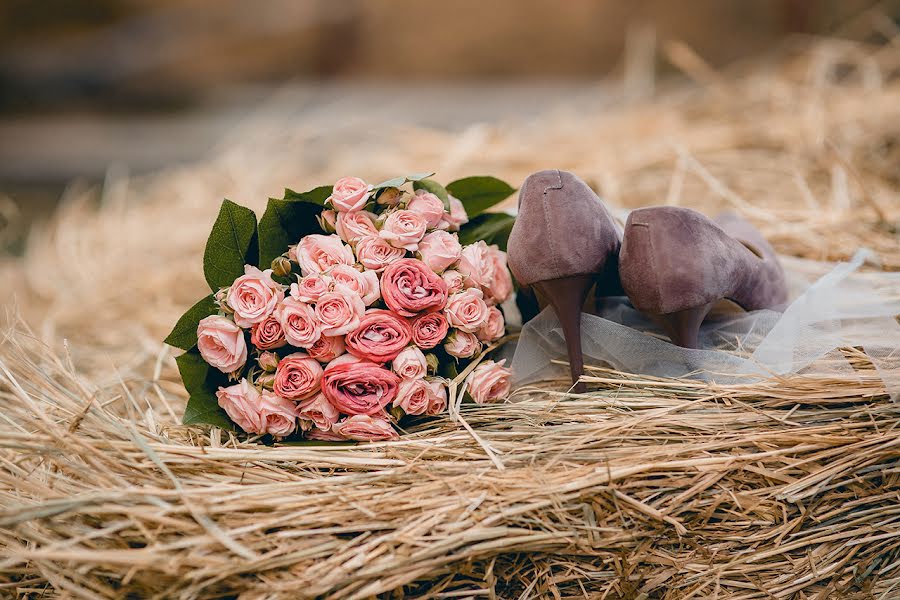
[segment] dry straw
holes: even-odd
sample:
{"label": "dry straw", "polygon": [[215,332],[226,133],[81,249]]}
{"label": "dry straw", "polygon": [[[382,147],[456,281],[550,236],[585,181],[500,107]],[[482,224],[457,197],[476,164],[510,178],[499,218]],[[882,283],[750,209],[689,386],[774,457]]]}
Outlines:
{"label": "dry straw", "polygon": [[626,106],[597,101],[532,122],[477,126],[459,134],[356,123],[348,129],[305,122],[287,126],[254,117],[208,162],[138,180],[112,174],[100,194],[72,187],[59,214],[31,237],[24,258],[0,261],[0,279],[10,323],[0,346],[0,589],[9,596],[100,598],[326,597],[521,598],[899,598],[900,587],[900,405],[890,401],[864,354],[847,348],[854,374],[800,376],[743,386],[662,379],[591,369],[585,395],[566,394],[564,381],[518,390],[512,404],[481,407],[463,404],[444,418],[415,422],[399,442],[346,446],[264,447],[222,431],[177,425],[185,400],[170,351],[160,343],[172,321],[203,291],[199,255],[220,196],[253,202],[288,186],[314,185],[348,173],[377,177],[434,166],[443,177],[488,172],[513,180],[548,164],[575,170],[591,180],[610,201],[626,207],[667,201],[709,210],[736,207],[755,221],[784,254],[826,260],[848,258],[861,244],[873,249],[886,269],[900,269],[898,174],[900,159],[900,37],[880,45],[816,39],[734,72],[716,73],[683,46],[668,47],[669,57],[695,79],[642,104]]}

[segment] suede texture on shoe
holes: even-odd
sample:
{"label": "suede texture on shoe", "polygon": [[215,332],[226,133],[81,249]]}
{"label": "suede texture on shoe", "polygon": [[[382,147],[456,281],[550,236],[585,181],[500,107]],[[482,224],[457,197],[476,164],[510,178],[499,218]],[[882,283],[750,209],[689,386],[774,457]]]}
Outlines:
{"label": "suede texture on shoe", "polygon": [[533,174],[525,180],[519,194],[519,211],[508,241],[508,265],[520,285],[527,286],[536,282],[578,275],[602,275],[612,267],[621,244],[622,234],[612,215],[594,192],[580,179],[571,173],[557,170],[545,170]]}
{"label": "suede texture on shoe", "polygon": [[722,222],[726,229],[699,213],[687,208],[663,206],[635,210],[629,215],[619,259],[619,268],[622,285],[634,306],[641,311],[657,314],[668,314],[704,306],[722,299],[729,299],[746,310],[781,307],[787,301],[787,288],[783,271],[772,248],[750,224],[736,215],[725,215]]}

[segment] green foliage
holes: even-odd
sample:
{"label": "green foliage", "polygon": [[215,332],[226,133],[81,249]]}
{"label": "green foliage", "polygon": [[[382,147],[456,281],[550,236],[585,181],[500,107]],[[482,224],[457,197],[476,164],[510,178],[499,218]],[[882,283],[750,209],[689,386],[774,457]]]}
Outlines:
{"label": "green foliage", "polygon": [[171,346],[185,350],[190,350],[197,342],[197,328],[200,321],[204,318],[217,313],[218,309],[213,295],[211,294],[198,302],[187,311],[178,321],[168,336],[164,341]]}
{"label": "green foliage", "polygon": [[405,176],[400,176],[389,179],[373,186],[373,191],[391,187],[399,187],[409,182],[417,182],[432,176],[433,172],[427,173],[416,173]]}
{"label": "green foliage", "polygon": [[489,208],[504,200],[517,190],[502,180],[488,176],[475,176],[454,181],[446,186],[447,191],[453,196],[461,201],[469,217],[471,218],[479,215]]}
{"label": "green foliage", "polygon": [[303,236],[315,233],[323,233],[316,219],[323,209],[323,203],[331,193],[333,186],[323,186],[300,194],[286,188],[284,199],[270,199],[266,209],[259,223],[259,264],[262,269],[268,268],[273,260],[285,252],[289,245],[296,244]]}
{"label": "green foliage", "polygon": [[208,424],[228,429],[234,429],[234,425],[228,417],[224,410],[219,407],[215,393],[218,387],[227,383],[227,376],[207,364],[195,349],[176,357],[176,361],[184,384],[190,396],[182,422],[186,424]]}
{"label": "green foliage", "polygon": [[501,250],[506,251],[509,236],[515,220],[514,216],[504,213],[482,213],[471,220],[460,229],[459,236],[460,243],[464,245],[471,244],[479,240],[484,240],[487,245],[496,244]]}
{"label": "green foliage", "polygon": [[258,257],[258,241],[256,217],[253,211],[226,199],[224,200],[207,242],[204,257],[204,272],[206,279],[212,290],[216,291],[220,288],[230,286],[236,278],[244,274],[244,264],[256,264]]}

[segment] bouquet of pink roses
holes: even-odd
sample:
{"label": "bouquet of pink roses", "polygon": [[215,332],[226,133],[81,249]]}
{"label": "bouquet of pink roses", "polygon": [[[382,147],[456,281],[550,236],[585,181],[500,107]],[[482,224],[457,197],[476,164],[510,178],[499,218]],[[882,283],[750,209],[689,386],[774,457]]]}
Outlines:
{"label": "bouquet of pink roses", "polygon": [[[493,177],[468,177],[443,186],[422,173],[370,185],[355,176],[300,194],[287,189],[283,199],[271,199],[259,223],[252,211],[225,199],[208,241],[204,257],[204,273],[212,291],[181,318],[165,342],[187,351],[176,359],[189,399],[183,423],[206,423],[274,437],[325,440],[383,440],[397,438],[396,425],[407,415],[437,415],[448,409],[448,383],[506,331],[501,305],[512,295],[513,286],[504,251],[513,216],[483,212],[516,190]],[[501,362],[483,361],[465,379],[469,395],[477,403],[496,402],[509,395],[509,371]]]}

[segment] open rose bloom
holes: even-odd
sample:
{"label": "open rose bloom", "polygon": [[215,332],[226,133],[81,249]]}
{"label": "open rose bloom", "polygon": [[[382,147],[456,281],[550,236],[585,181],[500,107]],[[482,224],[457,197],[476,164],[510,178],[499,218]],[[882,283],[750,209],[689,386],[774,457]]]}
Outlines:
{"label": "open rose bloom", "polygon": [[[182,374],[188,391],[216,382],[205,398],[214,398],[215,405],[201,407],[249,434],[292,439],[383,441],[397,439],[401,419],[439,415],[447,410],[449,379],[478,359],[462,387],[476,403],[500,402],[509,396],[510,371],[502,363],[484,359],[483,351],[505,335],[506,321],[501,305],[512,296],[513,288],[504,251],[482,239],[466,245],[459,241],[470,218],[465,209],[466,190],[472,190],[472,180],[458,187],[459,200],[424,175],[396,179],[374,186],[357,177],[344,177],[312,204],[306,204],[302,234],[277,256],[278,248],[255,264],[235,265],[223,285],[213,286],[208,313],[195,320],[196,338],[177,346],[187,349]],[[274,226],[260,222],[259,237]],[[195,372],[205,379],[188,381]],[[267,241],[259,239],[260,256]],[[243,238],[234,234],[226,243]]]}

